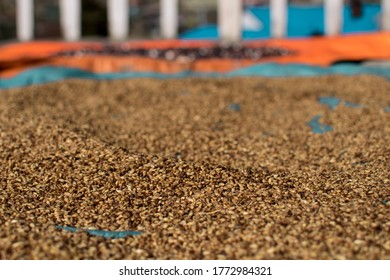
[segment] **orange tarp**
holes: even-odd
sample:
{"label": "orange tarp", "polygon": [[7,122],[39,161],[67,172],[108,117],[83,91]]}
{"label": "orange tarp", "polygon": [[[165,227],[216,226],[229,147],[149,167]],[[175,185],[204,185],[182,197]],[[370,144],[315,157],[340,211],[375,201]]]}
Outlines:
{"label": "orange tarp", "polygon": [[[294,54],[280,57],[270,57],[255,61],[251,60],[223,59],[200,59],[193,61],[169,61],[162,59],[155,59],[138,56],[122,56],[87,54],[79,56],[55,56],[56,53],[68,50],[79,50],[85,48],[100,50],[107,43],[91,42],[79,42],[75,43],[63,42],[35,42],[10,44],[0,47],[0,77],[9,77],[31,67],[44,66],[62,66],[76,68],[98,73],[109,72],[140,71],[148,71],[166,73],[173,73],[187,70],[205,72],[227,72],[242,67],[264,62],[287,63],[295,63],[322,66],[328,66],[338,61],[383,60],[390,60],[390,32],[379,32],[377,33],[348,35],[329,37],[317,37],[298,39],[275,39],[251,41],[245,41],[245,45],[253,47],[259,46],[282,47],[294,52]],[[216,41],[165,40],[164,40],[150,40],[146,41],[133,41],[121,43],[121,48],[143,48],[147,49],[156,48],[168,48],[211,47],[217,45]]]}

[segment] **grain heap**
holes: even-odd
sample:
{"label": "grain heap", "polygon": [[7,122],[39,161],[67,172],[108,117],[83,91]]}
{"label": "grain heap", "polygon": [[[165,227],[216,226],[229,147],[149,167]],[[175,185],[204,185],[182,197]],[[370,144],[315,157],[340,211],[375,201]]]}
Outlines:
{"label": "grain heap", "polygon": [[[164,80],[140,79],[117,81],[95,81],[73,80],[0,92],[0,259],[320,259],[390,259],[390,114],[383,109],[390,106],[390,85],[386,79],[366,76],[352,77],[330,76],[314,78],[253,78]],[[94,236],[85,231],[72,232],[57,228],[64,226],[111,231],[137,230],[143,234],[115,239]],[[331,110],[317,101],[320,96],[333,96],[360,106],[349,107],[344,103]],[[333,130],[322,134],[313,133],[307,123],[317,114],[321,114],[320,122],[331,126]]]}
{"label": "grain heap", "polygon": [[265,58],[289,55],[295,54],[294,52],[285,48],[266,46],[266,45],[255,47],[247,46],[239,44],[235,45],[218,45],[206,47],[191,47],[159,48],[145,49],[147,48],[136,48],[129,45],[114,44],[112,45],[105,45],[98,49],[91,47],[86,47],[76,50],[71,50],[60,52],[55,56],[63,57],[76,56],[78,57],[88,55],[102,55],[125,56],[137,56],[170,60],[187,60],[192,61],[200,59],[220,58],[231,59],[245,59],[258,60]]}

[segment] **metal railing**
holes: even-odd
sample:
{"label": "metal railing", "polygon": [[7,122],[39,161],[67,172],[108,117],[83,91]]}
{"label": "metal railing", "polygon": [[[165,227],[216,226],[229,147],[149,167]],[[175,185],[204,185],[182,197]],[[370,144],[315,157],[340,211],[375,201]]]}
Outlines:
{"label": "metal railing", "polygon": [[[221,39],[229,41],[239,41],[241,38],[241,19],[243,12],[243,0],[214,0],[218,2],[218,23]],[[68,41],[75,41],[81,39],[81,0],[59,0],[61,29],[63,38]],[[129,28],[129,5],[128,0],[107,0],[108,26],[110,38],[114,40],[124,40],[128,38]],[[33,10],[34,0],[16,0],[16,6],[17,36],[18,40],[23,41],[33,40],[34,36],[34,17]],[[160,0],[160,29],[161,37],[166,38],[176,38],[178,34],[179,4],[179,0]],[[339,34],[342,27],[342,22],[343,0],[324,0],[325,20],[324,24],[325,28],[325,34],[330,36]],[[285,37],[287,28],[287,0],[270,0],[271,36],[277,38]],[[390,0],[381,0],[381,30],[390,31]]]}

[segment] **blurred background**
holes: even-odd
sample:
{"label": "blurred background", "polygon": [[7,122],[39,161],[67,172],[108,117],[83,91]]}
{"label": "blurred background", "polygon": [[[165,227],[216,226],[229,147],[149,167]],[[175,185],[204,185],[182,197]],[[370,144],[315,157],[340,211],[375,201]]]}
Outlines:
{"label": "blurred background", "polygon": [[[179,37],[186,39],[217,39],[217,0],[180,0]],[[324,31],[323,21],[323,0],[290,0],[288,14],[288,26],[287,37],[322,35]],[[343,33],[357,32],[371,32],[379,30],[380,0],[349,0],[345,2]],[[129,0],[130,38],[159,38],[159,0]],[[244,0],[243,39],[267,38],[270,36],[269,1],[265,0]],[[61,34],[59,20],[59,0],[35,0],[34,10],[35,18],[34,35],[36,39],[61,39]],[[95,39],[107,37],[108,33],[107,23],[106,0],[82,0],[82,33],[83,39]],[[15,0],[0,0],[0,40],[10,40],[16,38]],[[358,11],[350,7],[362,6]]]}

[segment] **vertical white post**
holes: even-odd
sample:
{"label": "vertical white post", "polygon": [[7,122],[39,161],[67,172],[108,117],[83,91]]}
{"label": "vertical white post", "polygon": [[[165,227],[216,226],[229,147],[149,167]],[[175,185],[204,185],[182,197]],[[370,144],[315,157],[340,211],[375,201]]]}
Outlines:
{"label": "vertical white post", "polygon": [[390,0],[382,0],[381,3],[381,26],[382,30],[386,31],[390,31]]}
{"label": "vertical white post", "polygon": [[108,15],[109,33],[111,38],[115,40],[122,40],[126,39],[128,35],[129,23],[129,9],[128,0],[108,0],[107,5],[108,11]]}
{"label": "vertical white post", "polygon": [[70,41],[75,41],[80,39],[81,31],[81,0],[60,0],[60,21],[63,34],[65,40]]}
{"label": "vertical white post", "polygon": [[218,0],[218,23],[220,38],[225,41],[232,42],[236,42],[240,41],[241,37],[242,29],[242,17],[243,9],[241,0]]}
{"label": "vertical white post", "polygon": [[28,41],[32,39],[33,39],[34,29],[34,11],[33,4],[34,6],[33,0],[17,0],[16,3],[16,10],[17,32],[17,36],[20,41]]}
{"label": "vertical white post", "polygon": [[[280,38],[285,37],[287,32],[286,31],[288,19],[287,6],[287,0],[270,0],[271,25],[271,36],[275,38]],[[299,19],[302,20],[306,20],[304,19]]]}
{"label": "vertical white post", "polygon": [[164,38],[171,39],[177,37],[178,27],[179,21],[178,10],[178,0],[160,0],[160,28],[161,36]]}
{"label": "vertical white post", "polygon": [[343,0],[325,0],[325,31],[326,35],[331,36],[333,36],[339,34],[342,28],[343,20]]}

